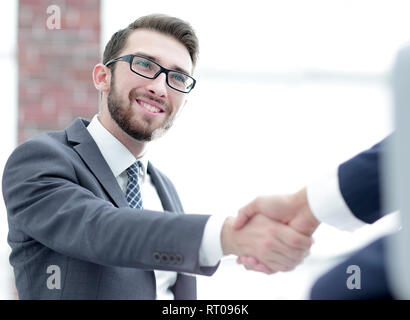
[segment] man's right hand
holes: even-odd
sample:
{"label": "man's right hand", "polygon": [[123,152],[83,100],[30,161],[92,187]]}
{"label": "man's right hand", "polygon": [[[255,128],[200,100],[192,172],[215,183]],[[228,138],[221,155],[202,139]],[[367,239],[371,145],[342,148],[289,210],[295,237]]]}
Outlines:
{"label": "man's right hand", "polygon": [[235,224],[237,220],[233,217],[228,217],[225,221],[221,235],[222,248],[225,255],[230,254],[234,254],[240,257],[253,257],[257,259],[258,263],[249,269],[270,274],[280,271],[287,271],[291,270],[303,260],[308,255],[312,242],[312,238],[297,231],[287,225],[260,214],[247,218],[246,225],[242,224],[240,228],[234,228]]}
{"label": "man's right hand", "polygon": [[[310,209],[307,198],[306,188],[304,188],[296,193],[288,195],[278,195],[259,197],[254,200],[244,207],[239,210],[238,216],[235,221],[233,227],[235,230],[239,230],[247,225],[255,217],[262,215],[272,220],[286,225],[295,231],[305,235],[311,239],[311,236],[320,223],[315,217]],[[241,255],[238,259],[238,263],[243,264],[249,270],[262,271],[266,273],[277,271],[284,271],[279,269],[274,269],[254,254],[249,255]],[[289,239],[282,237],[281,242],[289,242]]]}

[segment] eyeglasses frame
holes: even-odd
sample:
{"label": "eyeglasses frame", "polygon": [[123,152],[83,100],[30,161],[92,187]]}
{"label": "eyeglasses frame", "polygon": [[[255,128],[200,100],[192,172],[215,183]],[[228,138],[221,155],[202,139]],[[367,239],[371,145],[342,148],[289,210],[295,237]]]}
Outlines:
{"label": "eyeglasses frame", "polygon": [[[196,81],[193,77],[186,73],[181,71],[170,69],[165,68],[159,64],[155,61],[144,56],[136,54],[129,54],[127,55],[126,55],[109,60],[106,64],[104,65],[108,67],[111,64],[115,62],[122,61],[128,62],[130,67],[130,70],[134,73],[142,77],[149,79],[156,79],[161,73],[165,73],[166,75],[166,82],[169,87],[177,91],[184,93],[188,93],[195,87]],[[132,62],[134,58],[134,57],[138,57],[143,58],[153,63],[159,67],[160,69],[152,78],[141,74],[132,69]],[[171,72],[175,72],[180,73],[192,79],[193,83],[189,91],[183,91],[175,88],[170,85],[168,79],[168,73]]]}

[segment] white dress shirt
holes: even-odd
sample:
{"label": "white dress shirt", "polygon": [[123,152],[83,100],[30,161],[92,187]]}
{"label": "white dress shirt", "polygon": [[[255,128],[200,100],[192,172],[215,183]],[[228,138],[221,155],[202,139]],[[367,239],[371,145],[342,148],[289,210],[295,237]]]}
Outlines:
{"label": "white dress shirt", "polygon": [[[142,162],[143,171],[141,169],[140,184],[142,200],[144,209],[155,211],[164,211],[155,187],[152,182],[150,176],[147,172],[148,159],[146,153],[138,159],[136,159],[129,150],[108,131],[104,127],[100,122],[96,114],[87,128],[90,134],[96,143],[112,172],[124,194],[126,193],[127,180],[128,180],[126,169],[137,160]],[[211,216],[205,227],[199,254],[199,262],[201,266],[215,266],[223,256],[220,237],[223,224],[225,217]],[[154,270],[155,274],[157,293],[157,300],[163,300],[174,299],[174,295],[169,288],[175,284],[177,273],[168,271],[160,271]]]}
{"label": "white dress shirt", "polygon": [[339,184],[338,175],[338,168],[328,174],[326,174],[316,180],[307,186],[307,196],[309,205],[312,212],[319,221],[333,226],[339,229],[349,231],[353,231],[361,227],[366,225],[366,223],[358,219],[351,211],[347,205],[342,195]]}

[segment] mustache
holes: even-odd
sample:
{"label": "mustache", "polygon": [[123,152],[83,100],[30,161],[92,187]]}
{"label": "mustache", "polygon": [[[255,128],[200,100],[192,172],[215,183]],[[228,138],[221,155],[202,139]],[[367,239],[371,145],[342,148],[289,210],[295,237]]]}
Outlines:
{"label": "mustache", "polygon": [[162,107],[164,111],[168,111],[170,108],[169,106],[164,99],[162,99],[146,93],[139,93],[135,91],[137,90],[132,90],[129,95],[129,97],[130,101],[134,101],[139,98],[145,98],[145,99],[153,101],[157,103]]}

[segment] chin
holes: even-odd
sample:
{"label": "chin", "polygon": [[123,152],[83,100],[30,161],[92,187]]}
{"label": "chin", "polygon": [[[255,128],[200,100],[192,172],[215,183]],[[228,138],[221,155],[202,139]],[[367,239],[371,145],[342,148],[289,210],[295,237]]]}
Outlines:
{"label": "chin", "polygon": [[163,136],[167,131],[167,129],[163,128],[159,128],[155,130],[154,130],[151,135],[150,141],[156,140],[157,139]]}

